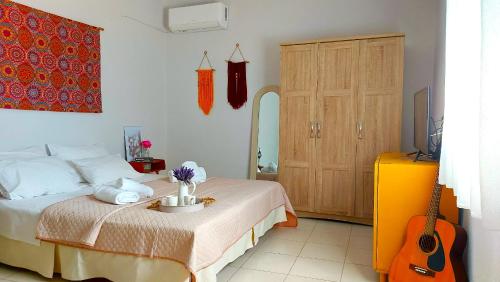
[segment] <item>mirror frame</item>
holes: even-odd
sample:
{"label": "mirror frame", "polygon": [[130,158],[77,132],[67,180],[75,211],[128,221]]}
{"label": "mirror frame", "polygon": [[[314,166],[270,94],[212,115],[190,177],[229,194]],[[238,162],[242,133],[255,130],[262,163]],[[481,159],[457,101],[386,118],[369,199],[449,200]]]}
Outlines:
{"label": "mirror frame", "polygon": [[258,139],[259,126],[259,120],[260,102],[262,97],[266,94],[270,92],[275,92],[280,98],[280,87],[276,85],[268,85],[258,90],[254,97],[253,103],[252,114],[252,122],[251,141],[250,160],[249,175],[249,179],[254,180],[256,179],[257,167]]}

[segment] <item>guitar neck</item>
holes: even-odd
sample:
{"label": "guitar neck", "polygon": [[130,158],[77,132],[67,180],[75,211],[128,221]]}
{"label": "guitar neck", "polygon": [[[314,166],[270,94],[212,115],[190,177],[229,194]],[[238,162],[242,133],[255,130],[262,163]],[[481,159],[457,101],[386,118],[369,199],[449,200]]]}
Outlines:
{"label": "guitar neck", "polygon": [[436,175],[434,187],[432,194],[431,201],[428,210],[427,215],[427,219],[424,233],[428,235],[433,235],[437,218],[439,213],[439,208],[442,189],[442,187],[439,183],[439,168],[436,174]]}

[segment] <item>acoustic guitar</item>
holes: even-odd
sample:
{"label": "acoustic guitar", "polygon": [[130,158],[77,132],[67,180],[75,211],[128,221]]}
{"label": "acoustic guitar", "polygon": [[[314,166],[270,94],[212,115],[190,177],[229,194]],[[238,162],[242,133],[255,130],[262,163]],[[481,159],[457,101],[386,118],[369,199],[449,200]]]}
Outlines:
{"label": "acoustic guitar", "polygon": [[437,175],[427,216],[415,216],[410,219],[408,223],[405,243],[400,251],[394,259],[390,268],[389,277],[389,282],[414,282],[427,281],[432,282],[436,281],[457,282],[468,281],[462,261],[462,256],[467,240],[467,236],[464,229],[438,217],[442,186],[438,182]]}

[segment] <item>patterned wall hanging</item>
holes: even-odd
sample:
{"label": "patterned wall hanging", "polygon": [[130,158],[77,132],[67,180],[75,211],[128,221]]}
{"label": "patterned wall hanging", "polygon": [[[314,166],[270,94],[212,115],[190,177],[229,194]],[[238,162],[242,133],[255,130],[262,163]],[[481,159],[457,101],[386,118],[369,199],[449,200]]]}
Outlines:
{"label": "patterned wall hanging", "polygon": [[[246,61],[240,48],[238,42],[235,48],[232,53],[230,57],[227,61],[228,65],[228,102],[234,109],[238,109],[246,103],[247,99],[246,69],[246,65],[250,61]],[[242,58],[242,62],[233,62],[231,61],[236,50],[238,50]]]}
{"label": "patterned wall hanging", "polygon": [[0,0],[0,108],[13,109],[70,112],[91,112],[98,113],[102,112],[101,99],[100,60],[100,33],[102,29],[71,20],[10,1]]}
{"label": "patterned wall hanging", "polygon": [[[198,105],[205,115],[209,114],[212,108],[214,100],[214,91],[213,76],[215,69],[213,68],[207,55],[207,51],[204,51],[204,55],[196,72],[198,73]],[[209,65],[210,69],[201,69],[203,63],[206,58]]]}

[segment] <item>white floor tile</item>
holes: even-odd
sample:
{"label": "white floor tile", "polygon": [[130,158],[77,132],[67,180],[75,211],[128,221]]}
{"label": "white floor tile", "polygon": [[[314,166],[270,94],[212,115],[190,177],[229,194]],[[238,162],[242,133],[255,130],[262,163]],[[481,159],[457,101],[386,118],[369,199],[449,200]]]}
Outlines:
{"label": "white floor tile", "polygon": [[227,282],[234,274],[238,269],[239,268],[233,267],[228,265],[217,274],[217,282]]}
{"label": "white floor tile", "polygon": [[298,220],[298,224],[297,229],[304,230],[313,230],[316,225],[318,221],[318,220],[306,218],[299,218]]}
{"label": "white floor tile", "polygon": [[268,253],[255,253],[241,268],[249,269],[265,271],[269,271],[270,272],[288,274],[296,259],[296,256],[291,256],[278,254]]}
{"label": "white floor tile", "polygon": [[371,250],[373,249],[373,242],[372,237],[352,236],[351,235],[349,242],[349,247],[354,248],[360,249]]}
{"label": "white floor tile", "polygon": [[281,282],[285,280],[286,275],[277,273],[267,272],[255,270],[245,269],[241,268],[232,277],[229,281],[232,282],[261,282],[259,281],[266,282]]}
{"label": "white floor tile", "polygon": [[273,230],[269,237],[269,239],[274,238],[283,239],[301,242],[306,242],[309,237],[312,231],[313,230],[304,230],[292,228],[277,228]]}
{"label": "white floor tile", "polygon": [[343,263],[345,259],[346,255],[346,246],[330,245],[312,243],[308,242],[304,247],[299,255],[300,257],[311,258],[330,260]]}
{"label": "white floor tile", "polygon": [[340,281],[342,271],[343,263],[335,262],[331,261],[314,259],[302,258],[297,258],[297,260],[293,266],[289,274],[292,275],[332,281]]}
{"label": "white floor tile", "polygon": [[342,278],[341,282],[377,282],[378,280],[378,276],[376,272],[369,266],[356,265],[352,264],[345,264],[344,269],[342,274]]}
{"label": "white floor tile", "polygon": [[362,249],[355,248],[349,247],[347,251],[346,263],[358,264],[363,265],[371,266],[372,264],[372,250]]}
{"label": "white floor tile", "polygon": [[314,230],[308,240],[308,242],[320,244],[326,244],[342,246],[347,246],[349,239],[349,233],[343,232],[344,231],[338,232],[325,232]]}
{"label": "white floor tile", "polygon": [[265,234],[258,238],[258,244],[259,244],[265,241],[270,237],[271,237],[271,233],[274,231],[270,230],[265,233]]}
{"label": "white floor tile", "polygon": [[12,275],[18,272],[19,270],[15,268],[2,264],[0,264],[0,279],[2,279]]}
{"label": "white floor tile", "polygon": [[373,234],[373,227],[370,226],[360,225],[353,224],[352,227],[351,236],[369,237],[372,238]]}
{"label": "white floor tile", "polygon": [[46,281],[50,281],[53,279],[46,278],[36,273],[29,271],[20,271],[6,278],[4,278],[10,281],[19,282],[37,282]]}
{"label": "white floor tile", "polygon": [[281,254],[289,255],[294,256],[298,256],[302,249],[305,243],[296,241],[287,240],[283,239],[272,238],[268,240],[259,245],[256,251],[259,252],[263,252]]}
{"label": "white floor tile", "polygon": [[238,268],[242,266],[254,253],[255,252],[255,248],[254,248],[247,250],[244,255],[241,256],[234,261],[229,264],[231,266]]}
{"label": "white floor tile", "polygon": [[350,232],[352,224],[348,223],[341,222],[335,221],[319,220],[316,225],[314,231],[325,232],[346,233],[348,234]]}
{"label": "white floor tile", "polygon": [[286,277],[285,282],[330,282],[326,280],[322,280],[310,278],[305,277],[295,276],[290,275]]}

